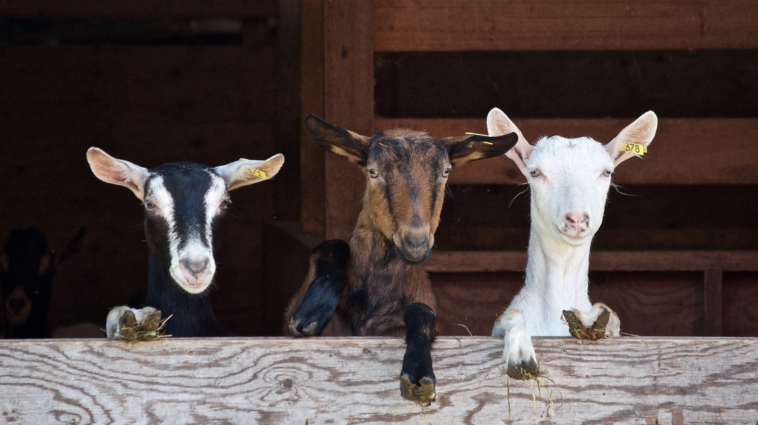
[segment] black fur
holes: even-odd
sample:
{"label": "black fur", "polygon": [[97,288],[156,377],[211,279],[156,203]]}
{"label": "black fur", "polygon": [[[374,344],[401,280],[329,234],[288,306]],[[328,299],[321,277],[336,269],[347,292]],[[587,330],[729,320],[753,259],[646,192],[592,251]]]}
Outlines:
{"label": "black fur", "polygon": [[[175,282],[169,272],[171,262],[166,220],[158,216],[152,215],[148,212],[145,216],[145,230],[149,248],[148,267],[148,292],[145,305],[153,307],[161,311],[163,318],[173,315],[166,325],[166,333],[176,337],[194,337],[229,336],[234,334],[217,323],[211,308],[209,290],[199,294],[190,294]],[[200,234],[204,243],[209,245],[215,250],[219,240],[218,223],[220,217],[216,217],[212,224],[214,241],[207,241],[202,229],[205,225],[206,213],[204,198],[212,183],[208,166],[192,163],[168,163],[151,170],[151,177],[157,175],[162,177],[164,186],[171,195],[174,205],[174,220],[180,248],[187,243],[189,234],[194,231]]]}
{"label": "black fur", "polygon": [[313,250],[313,254],[319,255],[316,265],[315,278],[308,288],[302,302],[292,316],[292,321],[299,321],[296,330],[302,334],[304,327],[316,322],[316,331],[312,334],[320,336],[330,320],[343,294],[345,283],[345,268],[350,252],[349,246],[345,241],[339,240],[323,241]]}
{"label": "black fur", "polygon": [[[52,292],[52,280],[55,275],[55,259],[49,250],[46,238],[38,229],[30,228],[13,230],[7,239],[4,249],[8,266],[7,270],[0,267],[0,280],[2,288],[2,297],[6,315],[4,329],[4,337],[10,339],[33,338],[49,338],[48,315]],[[8,318],[12,312],[7,309],[19,309],[23,307],[31,309],[28,317],[23,323],[15,325],[11,324]],[[49,267],[40,273],[40,264],[44,255],[50,255]],[[18,296],[22,290],[25,297],[9,299],[15,289]]]}
{"label": "black fur", "polygon": [[402,366],[401,376],[406,375],[412,384],[419,385],[419,381],[425,377],[430,378],[436,385],[436,378],[433,371],[431,355],[431,347],[434,337],[434,331],[436,324],[436,316],[433,310],[425,304],[416,302],[410,305],[406,308],[404,315],[404,320],[407,331],[406,336],[407,347]]}

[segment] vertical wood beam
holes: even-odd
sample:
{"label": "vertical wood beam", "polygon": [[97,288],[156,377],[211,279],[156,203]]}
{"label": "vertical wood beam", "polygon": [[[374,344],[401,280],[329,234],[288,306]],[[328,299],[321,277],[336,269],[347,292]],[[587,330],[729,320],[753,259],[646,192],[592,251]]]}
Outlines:
{"label": "vertical wood beam", "polygon": [[324,7],[323,0],[301,0],[301,110],[299,126],[301,139],[300,144],[301,161],[300,165],[301,193],[301,204],[300,219],[302,232],[324,234],[325,200],[325,176],[324,151],[313,143],[302,125],[305,118],[310,112],[324,117]]}
{"label": "vertical wood beam", "polygon": [[[372,8],[372,0],[324,0],[324,61],[325,65],[324,82],[325,89],[324,100],[325,118],[332,123],[359,133],[369,135],[373,134],[374,98]],[[326,155],[326,191],[325,235],[327,239],[348,239],[355,226],[361,207],[361,200],[365,185],[365,178],[356,166],[335,155]]]}
{"label": "vertical wood beam", "polygon": [[723,336],[723,270],[711,269],[704,272],[704,336]]}

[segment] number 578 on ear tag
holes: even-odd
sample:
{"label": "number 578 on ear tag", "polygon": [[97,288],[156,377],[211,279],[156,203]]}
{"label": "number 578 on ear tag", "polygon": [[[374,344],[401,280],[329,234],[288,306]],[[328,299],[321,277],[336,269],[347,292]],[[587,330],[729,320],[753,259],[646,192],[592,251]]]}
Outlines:
{"label": "number 578 on ear tag", "polygon": [[647,147],[641,144],[631,143],[625,143],[627,144],[620,145],[619,148],[620,151],[642,156],[647,152]]}

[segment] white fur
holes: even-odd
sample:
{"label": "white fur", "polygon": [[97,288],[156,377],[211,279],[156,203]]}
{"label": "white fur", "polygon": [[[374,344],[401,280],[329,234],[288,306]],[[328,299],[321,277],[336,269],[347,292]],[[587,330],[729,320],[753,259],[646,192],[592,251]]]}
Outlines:
{"label": "white fur", "polygon": [[[533,146],[528,143],[515,125],[503,112],[496,108],[490,112],[487,122],[490,136],[497,136],[514,131],[519,134],[519,143],[505,155],[514,160],[527,179],[531,190],[531,226],[525,284],[502,316],[496,321],[492,336],[505,336],[504,358],[508,366],[529,360],[536,360],[530,336],[569,336],[568,326],[562,321],[562,310],[573,310],[585,325],[591,325],[607,306],[602,304],[591,305],[588,294],[588,277],[590,242],[602,223],[607,194],[610,186],[610,175],[618,164],[633,156],[619,151],[619,144],[628,143],[651,144],[658,123],[655,114],[648,112],[622,131],[616,138],[605,146],[588,137],[569,139],[558,136],[541,139]],[[607,336],[618,336],[621,324],[613,310],[607,329]]]}
{"label": "white fur", "polygon": [[[171,262],[169,271],[174,281],[186,291],[193,294],[201,293],[206,290],[212,281],[215,273],[216,266],[211,246],[203,241],[203,235],[206,241],[213,241],[211,224],[213,219],[219,212],[219,204],[227,192],[223,180],[219,177],[211,174],[213,183],[209,191],[205,194],[206,218],[203,228],[194,233],[189,234],[184,244],[180,248],[180,238],[176,232],[174,203],[171,194],[165,187],[161,176],[155,176],[149,180],[146,190],[146,200],[150,200],[157,206],[156,211],[167,223],[169,248]],[[184,260],[193,261],[208,260],[208,265],[205,271],[197,276],[193,276],[182,264]],[[202,236],[199,231],[205,232]]]}

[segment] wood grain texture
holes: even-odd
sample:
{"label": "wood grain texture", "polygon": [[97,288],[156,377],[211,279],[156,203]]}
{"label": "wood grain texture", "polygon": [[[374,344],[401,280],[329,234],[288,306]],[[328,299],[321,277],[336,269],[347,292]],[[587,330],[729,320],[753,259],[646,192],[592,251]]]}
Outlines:
{"label": "wood grain texture", "polygon": [[754,13],[755,3],[749,0],[667,1],[648,0],[635,2],[594,0],[542,0],[538,1],[518,0],[376,0],[374,8],[374,43],[376,51],[460,51],[517,50],[623,50],[755,48],[758,44],[758,27]]}
{"label": "wood grain texture", "polygon": [[[627,184],[758,184],[758,144],[754,143],[754,134],[758,134],[758,119],[660,119],[656,136],[643,161],[626,161],[614,173],[613,182]],[[560,135],[566,137],[588,136],[606,144],[634,119],[581,119],[573,120],[551,119],[515,119],[514,122],[532,144],[541,136]],[[452,172],[450,180],[451,184],[512,184],[524,182],[524,178],[510,159],[504,157],[470,163]],[[377,129],[404,127],[427,131],[440,137],[459,134],[466,131],[486,133],[486,116],[479,119],[376,119],[374,124]]]}
{"label": "wood grain texture", "polygon": [[[324,46],[325,80],[324,111],[326,120],[336,125],[366,135],[372,134],[374,109],[373,88],[372,7],[372,1],[324,0]],[[366,181],[356,166],[335,155],[326,155],[326,208],[325,227],[326,239],[348,239],[356,224]]]}
{"label": "wood grain texture", "polygon": [[[590,256],[590,271],[703,271],[711,269],[719,269],[727,271],[758,271],[758,252],[753,251],[595,251]],[[518,251],[435,251],[422,266],[427,272],[483,272],[524,271],[526,264],[526,252]]]}
{"label": "wood grain texture", "polygon": [[[571,339],[536,338],[535,350],[554,384],[546,384],[533,398],[530,384],[507,379],[500,371],[502,344],[500,338],[439,338],[432,351],[438,379],[438,401],[424,410],[400,397],[397,377],[405,344],[400,338],[323,338],[305,341],[292,339],[231,339],[175,340],[133,345],[114,342],[50,341],[0,342],[0,406],[5,420],[21,423],[247,423],[270,424],[373,423],[435,424],[530,423],[705,423],[754,424],[758,416],[758,401],[746,395],[758,393],[758,339],[716,339],[626,338],[583,344]],[[546,399],[549,391],[553,404]]]}
{"label": "wood grain texture", "polygon": [[170,17],[272,17],[277,15],[277,0],[258,0],[254,1],[240,0],[228,0],[221,2],[202,0],[173,0],[156,2],[148,0],[134,0],[126,2],[114,0],[101,1],[97,0],[69,0],[52,2],[43,0],[7,0],[0,3],[0,16],[27,18],[147,18]]}

